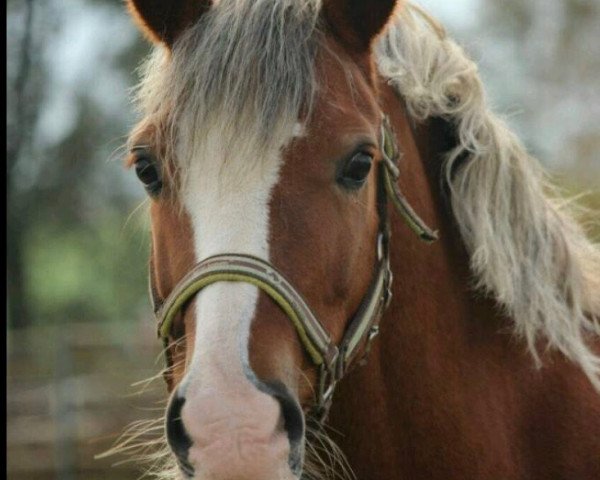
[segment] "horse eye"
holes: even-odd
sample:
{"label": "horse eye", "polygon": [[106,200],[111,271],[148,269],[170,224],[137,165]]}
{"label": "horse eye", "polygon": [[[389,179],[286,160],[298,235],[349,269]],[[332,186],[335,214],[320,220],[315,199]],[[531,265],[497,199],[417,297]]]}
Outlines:
{"label": "horse eye", "polygon": [[365,183],[371,168],[373,160],[373,157],[369,154],[365,152],[358,152],[348,161],[346,162],[338,176],[337,181],[343,187],[350,190],[357,190]]}
{"label": "horse eye", "polygon": [[150,154],[139,152],[134,164],[136,174],[139,179],[150,196],[157,196],[162,187],[162,181],[159,169],[153,157]]}

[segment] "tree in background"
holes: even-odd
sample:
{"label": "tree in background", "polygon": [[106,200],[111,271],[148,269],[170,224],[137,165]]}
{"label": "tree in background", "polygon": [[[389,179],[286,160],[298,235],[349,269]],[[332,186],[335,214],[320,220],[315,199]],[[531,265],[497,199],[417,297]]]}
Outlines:
{"label": "tree in background", "polygon": [[[28,0],[8,2],[7,167],[8,219],[7,241],[8,313],[9,325],[16,328],[42,322],[125,320],[134,315],[145,298],[145,264],[139,259],[146,254],[147,233],[126,218],[144,196],[142,190],[126,177],[119,162],[121,145],[133,119],[127,96],[128,88],[135,83],[133,72],[147,48],[129,24],[121,2],[104,0],[38,2]],[[84,54],[96,59],[85,70],[78,57],[83,48],[89,49]],[[130,28],[120,38],[108,29]]]}
{"label": "tree in background", "polygon": [[25,276],[24,239],[27,233],[27,200],[16,185],[16,172],[23,149],[31,141],[31,127],[36,117],[39,103],[33,96],[34,89],[30,81],[31,77],[33,49],[32,45],[34,6],[33,0],[27,0],[22,6],[23,26],[20,40],[15,47],[11,65],[16,73],[11,79],[9,67],[7,102],[7,201],[8,205],[7,220],[7,274],[8,318],[12,327],[27,327],[31,322],[28,298],[28,286]]}
{"label": "tree in background", "polygon": [[597,85],[600,72],[600,39],[598,35],[600,20],[600,2],[593,0],[564,0],[549,2],[545,0],[532,0],[525,2],[518,0],[484,0],[481,4],[482,24],[479,30],[486,40],[477,46],[477,56],[489,71],[486,80],[494,88],[496,101],[504,108],[517,111],[510,119],[524,135],[530,146],[541,159],[554,170],[564,172],[584,186],[595,187],[600,176],[600,90]]}

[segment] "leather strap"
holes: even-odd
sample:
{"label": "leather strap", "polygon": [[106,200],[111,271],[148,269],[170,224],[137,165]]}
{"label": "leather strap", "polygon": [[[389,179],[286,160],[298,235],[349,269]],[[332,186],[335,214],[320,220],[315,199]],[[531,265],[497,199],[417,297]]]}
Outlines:
{"label": "leather strap", "polygon": [[398,182],[400,175],[400,171],[398,165],[400,158],[400,152],[396,144],[395,138],[391,131],[388,117],[384,116],[381,131],[381,144],[382,158],[384,169],[384,185],[387,193],[397,211],[402,217],[410,228],[424,241],[428,243],[435,242],[438,238],[438,233],[429,228],[421,218],[415,212],[400,189]]}

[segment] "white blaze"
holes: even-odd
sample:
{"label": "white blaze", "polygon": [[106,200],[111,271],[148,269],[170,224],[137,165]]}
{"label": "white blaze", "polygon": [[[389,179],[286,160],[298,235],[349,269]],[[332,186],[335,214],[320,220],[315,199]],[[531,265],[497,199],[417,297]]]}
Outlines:
{"label": "white blaze", "polygon": [[[194,142],[190,145],[193,157],[189,161],[190,172],[184,177],[182,192],[182,202],[191,220],[194,238],[195,257],[198,262],[215,254],[232,253],[248,254],[269,260],[269,200],[274,186],[277,182],[281,159],[280,152],[261,158],[252,158],[250,153],[239,150],[225,158],[223,137],[214,131],[204,137],[203,142]],[[220,282],[209,286],[197,295],[195,309],[195,346],[185,379],[186,387],[228,391],[232,386],[244,384],[250,386],[243,369],[248,363],[248,341],[251,321],[254,315],[258,297],[258,289],[250,284],[234,282]]]}

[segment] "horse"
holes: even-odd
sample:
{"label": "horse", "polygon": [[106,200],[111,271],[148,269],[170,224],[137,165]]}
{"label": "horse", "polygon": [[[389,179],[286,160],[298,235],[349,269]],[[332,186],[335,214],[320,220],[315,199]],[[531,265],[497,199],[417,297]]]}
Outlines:
{"label": "horse", "polygon": [[476,66],[428,13],[404,0],[172,0],[127,0],[129,13],[155,48],[143,68],[136,99],[142,117],[130,134],[127,160],[148,193],[151,220],[150,291],[167,362],[164,376],[170,396],[164,419],[167,461],[158,477],[206,480],[289,480],[302,478],[415,479],[600,479],[600,252],[554,189],[541,168],[501,119],[490,110]]}

